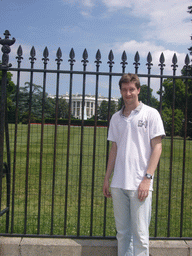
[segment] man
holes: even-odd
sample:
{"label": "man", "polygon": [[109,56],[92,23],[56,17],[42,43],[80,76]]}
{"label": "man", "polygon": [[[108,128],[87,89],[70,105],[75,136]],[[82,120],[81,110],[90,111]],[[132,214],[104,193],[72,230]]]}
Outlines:
{"label": "man", "polygon": [[[134,74],[124,74],[119,81],[120,92],[124,101],[124,105],[122,109],[114,114],[111,119],[108,136],[108,140],[112,141],[112,145],[109,156],[106,174],[104,179],[103,192],[108,199],[112,195],[118,243],[118,256],[149,256],[149,227],[151,215],[151,208],[153,181],[154,173],[159,161],[162,149],[161,140],[165,133],[161,117],[157,110],[146,105],[139,101],[138,97],[140,92],[140,82],[138,76]],[[111,185],[111,194],[109,191],[109,179],[114,169],[114,173]]]}

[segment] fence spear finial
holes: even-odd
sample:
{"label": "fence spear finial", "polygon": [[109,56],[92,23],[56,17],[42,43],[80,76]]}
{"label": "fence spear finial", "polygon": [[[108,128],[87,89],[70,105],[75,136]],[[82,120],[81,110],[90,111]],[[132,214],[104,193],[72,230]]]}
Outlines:
{"label": "fence spear finial", "polygon": [[137,51],[135,55],[134,60],[135,62],[132,64],[135,65],[135,73],[137,74],[140,63],[139,64],[140,57],[138,51]]}
{"label": "fence spear finial", "polygon": [[125,69],[127,64],[128,64],[127,60],[127,56],[125,51],[124,50],[121,58],[122,62],[119,64],[122,64],[122,73],[125,73]]}

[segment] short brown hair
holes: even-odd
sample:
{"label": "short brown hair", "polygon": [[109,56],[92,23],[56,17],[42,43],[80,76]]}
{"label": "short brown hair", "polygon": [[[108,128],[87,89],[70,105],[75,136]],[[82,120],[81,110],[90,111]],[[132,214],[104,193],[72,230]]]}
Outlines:
{"label": "short brown hair", "polygon": [[140,82],[139,77],[135,74],[127,73],[129,74],[124,74],[119,81],[119,86],[121,90],[121,87],[122,83],[128,83],[133,82],[137,88],[138,90],[140,87]]}

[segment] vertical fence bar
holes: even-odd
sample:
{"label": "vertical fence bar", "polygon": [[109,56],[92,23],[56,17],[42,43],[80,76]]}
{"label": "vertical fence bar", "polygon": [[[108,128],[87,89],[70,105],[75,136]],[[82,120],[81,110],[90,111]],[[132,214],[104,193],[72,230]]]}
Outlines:
{"label": "vertical fence bar", "polygon": [[70,59],[68,60],[70,63],[70,71],[71,71],[70,75],[70,79],[69,96],[69,101],[68,118],[68,130],[67,147],[67,153],[66,170],[66,178],[65,195],[65,204],[64,221],[64,235],[66,235],[67,225],[67,215],[68,197],[68,182],[69,176],[68,178],[69,170],[69,165],[70,147],[70,138],[71,118],[71,114],[72,96],[72,91],[73,79],[73,75],[72,70],[73,72],[73,67],[75,60],[75,53],[73,49],[74,48],[72,48],[69,55]]}
{"label": "vertical fence bar", "polygon": [[[77,229],[77,236],[81,235],[80,234],[80,227],[81,203],[81,193],[82,187],[81,189],[82,175],[83,155],[83,149],[84,131],[84,119],[85,101],[85,95],[86,77],[86,73],[84,73],[83,76],[83,81],[82,98],[82,115],[81,130],[81,134],[80,151],[80,158],[79,175],[79,186],[78,203],[78,212]],[[86,72],[86,68],[88,61],[88,54],[86,49],[85,48],[83,55],[83,61],[82,59],[83,67],[83,71]]]}
{"label": "vertical fence bar", "polygon": [[9,54],[11,51],[11,50],[10,46],[14,44],[15,43],[15,39],[9,39],[10,34],[8,30],[6,30],[4,34],[5,38],[6,39],[1,39],[0,37],[0,43],[2,46],[1,50],[2,50],[3,55],[2,56],[2,63],[0,66],[0,67],[2,70],[2,80],[1,89],[0,116],[0,212],[1,210],[1,206],[2,190],[2,186],[3,168],[3,158],[4,142],[4,138],[5,120],[5,116],[6,98],[6,94],[7,76],[7,72],[11,66],[12,65],[8,63],[9,61]]}
{"label": "vertical fence bar", "polygon": [[[159,188],[160,172],[160,160],[157,167],[157,177],[156,194],[156,202],[155,219],[155,228],[154,237],[157,237],[158,227],[158,214],[159,198]],[[159,63],[160,69],[160,75],[163,76],[163,72],[165,64],[164,65],[165,59],[163,53],[162,53],[160,57],[160,65]],[[161,116],[162,114],[162,91],[163,79],[161,76],[160,81],[160,106],[159,110]]]}
{"label": "vertical fence bar", "polygon": [[147,105],[150,105],[150,96],[151,94],[150,89],[151,91],[150,87],[150,83],[151,79],[150,75],[151,67],[153,64],[151,63],[152,61],[152,57],[150,52],[149,51],[147,58],[147,64],[145,64],[149,67],[147,67],[148,71],[148,76],[149,74],[148,79],[148,83],[147,98]]}
{"label": "vertical fence bar", "polygon": [[[112,80],[112,70],[114,62],[114,56],[112,50],[111,50],[108,57],[109,61],[107,62],[109,65],[109,84],[108,101],[108,114],[107,125],[107,129],[109,128],[110,118],[111,99]],[[103,237],[107,236],[106,235],[106,226],[107,210],[107,199],[105,196],[104,203],[104,216],[103,233]],[[107,166],[109,151],[109,141],[107,140],[106,157],[106,168]]]}
{"label": "vertical fence bar", "polygon": [[17,54],[18,56],[16,57],[18,64],[17,78],[16,95],[16,101],[15,118],[15,127],[14,144],[14,149],[13,166],[13,172],[12,189],[12,208],[11,225],[11,233],[15,232],[14,231],[14,216],[15,198],[15,181],[16,163],[17,143],[17,139],[18,121],[18,114],[19,96],[20,76],[20,70],[19,70],[21,66],[21,60],[23,59],[22,54],[23,56],[21,45],[20,45],[18,49]]}
{"label": "vertical fence bar", "polygon": [[30,80],[30,84],[29,101],[29,107],[28,124],[27,142],[27,148],[26,165],[26,169],[25,186],[25,211],[24,228],[24,234],[26,234],[27,230],[27,217],[28,199],[28,184],[29,166],[29,158],[30,140],[30,136],[31,120],[31,116],[32,100],[33,82],[33,75],[34,61],[36,60],[35,55],[36,55],[34,46],[32,48],[30,54],[31,57],[29,58],[31,61],[31,67]]}
{"label": "vertical fence bar", "polygon": [[4,142],[4,138],[5,120],[5,102],[6,92],[7,74],[7,70],[2,70],[2,78],[1,95],[1,101],[0,124],[0,212],[1,210],[1,206],[2,190],[2,186],[3,168],[3,158]]}
{"label": "vertical fence bar", "polygon": [[[185,82],[185,116],[184,129],[184,133],[183,150],[183,161],[182,178],[182,182],[181,199],[181,204],[180,221],[180,237],[184,236],[183,235],[183,216],[184,202],[184,198],[185,180],[185,171],[186,153],[186,147],[187,129],[187,124],[188,120],[187,116],[188,104],[188,78]],[[190,69],[189,64],[190,62],[188,54],[185,59],[185,65],[184,67],[186,71],[186,72],[187,77]]]}
{"label": "vertical fence bar", "polygon": [[[125,72],[126,65],[128,65],[126,52],[124,51],[121,58],[122,60],[122,62],[120,63],[122,66],[122,74],[126,73]],[[123,100],[122,96],[121,95],[120,102],[118,104],[118,110],[120,106],[121,109],[122,108],[124,103]]]}
{"label": "vertical fence bar", "polygon": [[[164,54],[162,53],[160,57],[160,65],[159,63],[160,69],[160,75],[163,76],[163,70],[164,72],[165,63],[164,65],[165,61]],[[163,79],[161,76],[160,81],[160,106],[159,110],[161,116],[162,114],[162,91]]]}
{"label": "vertical fence bar", "polygon": [[172,60],[173,66],[172,64],[173,70],[173,91],[172,108],[172,122],[171,139],[170,157],[170,167],[169,184],[169,197],[168,214],[168,221],[167,232],[167,236],[170,237],[170,228],[171,210],[171,199],[172,185],[172,181],[173,163],[173,154],[174,132],[174,123],[175,105],[175,80],[174,76],[176,75],[176,67],[178,67],[177,64],[177,58],[175,53]]}
{"label": "vertical fence bar", "polygon": [[43,56],[44,65],[43,82],[43,89],[42,106],[42,114],[41,131],[41,136],[40,153],[40,160],[39,177],[39,187],[38,204],[38,217],[37,230],[37,234],[41,233],[40,232],[40,227],[41,209],[41,193],[42,173],[43,152],[43,148],[44,130],[44,117],[45,105],[45,101],[46,83],[46,75],[47,63],[49,59],[48,58],[49,53],[47,47],[44,49]]}
{"label": "vertical fence bar", "polygon": [[93,147],[93,155],[92,172],[92,183],[91,200],[91,209],[90,226],[90,236],[92,236],[93,230],[93,218],[94,200],[94,195],[95,177],[95,167],[96,149],[96,140],[97,124],[98,100],[98,90],[99,80],[99,76],[98,74],[101,61],[100,62],[101,57],[100,50],[98,50],[96,54],[96,62],[95,60],[96,66],[96,80],[95,97],[95,111],[94,126],[94,130]]}
{"label": "vertical fence bar", "polygon": [[[55,115],[55,124],[54,141],[54,148],[53,165],[53,169],[52,192],[52,200],[51,217],[51,235],[53,235],[53,231],[54,217],[54,201],[55,185],[55,181],[56,163],[56,156],[57,138],[57,133],[58,115],[58,104],[59,92],[59,88],[60,74],[61,73],[57,72],[56,90],[56,98]],[[57,71],[61,70],[60,69],[60,66],[62,59],[61,60],[62,54],[61,50],[59,47],[56,55],[57,57],[56,62],[57,60]]]}
{"label": "vertical fence bar", "polygon": [[[8,210],[6,214],[6,233],[8,233],[9,227],[9,221],[10,205],[10,178],[11,162],[10,149],[9,134],[8,121],[7,104],[7,96],[6,94],[5,101],[5,132],[6,140],[7,156],[7,173],[6,177],[7,187],[7,204]],[[8,84],[8,81],[7,82]]]}

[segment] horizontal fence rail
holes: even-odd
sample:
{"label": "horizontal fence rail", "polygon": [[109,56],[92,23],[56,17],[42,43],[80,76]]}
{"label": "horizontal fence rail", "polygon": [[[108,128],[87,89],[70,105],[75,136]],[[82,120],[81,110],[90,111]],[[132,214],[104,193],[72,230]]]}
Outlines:
{"label": "horizontal fence rail", "polygon": [[[20,45],[17,52],[17,67],[10,67],[9,60],[10,47],[16,40],[10,38],[9,31],[5,31],[5,39],[0,39],[3,54],[0,69],[2,73],[1,86],[0,159],[0,235],[23,236],[98,238],[115,238],[116,233],[111,200],[104,198],[102,188],[107,162],[110,144],[107,140],[107,134],[113,107],[117,111],[122,105],[121,98],[114,107],[112,94],[116,79],[126,72],[127,56],[124,51],[121,60],[121,73],[114,72],[114,57],[112,49],[108,57],[108,71],[102,72],[100,68],[101,63],[101,52],[97,51],[95,61],[95,71],[88,71],[87,67],[89,63],[87,49],[84,50],[82,58],[82,71],[74,70],[75,61],[75,53],[72,48],[69,54],[69,70],[61,69],[62,53],[60,47],[56,54],[56,69],[48,69],[49,59],[48,47],[44,49],[42,61],[44,68],[35,68],[36,56],[35,48],[33,46],[30,53],[30,68],[22,68],[23,54],[22,48]],[[189,98],[192,92],[192,78],[190,60],[188,54],[184,60],[183,75],[177,75],[177,55],[173,54],[171,75],[164,75],[165,63],[164,53],[162,53],[159,60],[159,74],[152,74],[152,57],[150,52],[147,57],[147,74],[139,74],[140,58],[138,51],[134,59],[134,72],[141,78],[146,78],[146,93],[142,100],[147,104],[157,108],[162,116],[167,135],[163,142],[163,151],[155,176],[153,198],[153,209],[150,230],[150,239],[192,239],[191,173],[192,139],[192,127],[191,104]],[[86,120],[87,106],[87,88],[89,75],[94,79],[94,110],[92,120]],[[107,78],[108,90],[105,121],[100,122],[101,112],[99,91],[103,77]],[[81,88],[81,108],[77,107],[80,114],[80,120],[74,120],[73,112],[74,88],[77,82]],[[48,95],[48,88],[50,78],[54,85],[55,95],[52,100]],[[151,94],[154,83],[159,84],[158,99]],[[11,88],[10,71],[16,75],[16,85]],[[68,102],[62,99],[63,87],[68,89]],[[5,163],[8,168],[6,179],[2,177]],[[22,78],[26,73],[28,77],[23,86]],[[34,84],[38,75],[41,86]],[[178,89],[182,86],[182,95],[178,93]],[[6,143],[4,143],[4,133],[6,138]]]}

